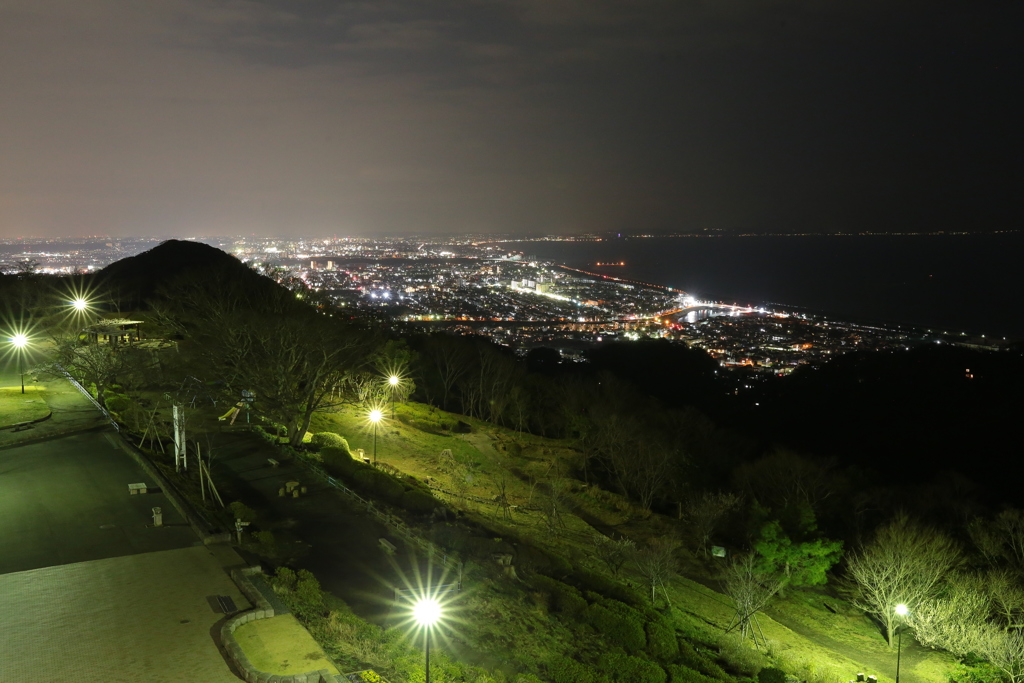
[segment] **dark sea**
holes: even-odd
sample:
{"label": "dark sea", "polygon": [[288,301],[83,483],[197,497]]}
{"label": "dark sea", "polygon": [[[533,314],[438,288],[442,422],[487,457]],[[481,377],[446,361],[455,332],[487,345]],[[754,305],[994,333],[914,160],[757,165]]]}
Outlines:
{"label": "dark sea", "polygon": [[[917,325],[945,331],[1024,339],[1024,323],[1020,307],[1024,292],[1024,232],[1002,234],[894,236],[816,236],[617,238],[599,242],[511,242],[507,248],[574,267],[681,289],[699,298],[731,303],[790,307],[841,320]],[[599,262],[621,262],[626,265],[613,267],[595,266]]]}

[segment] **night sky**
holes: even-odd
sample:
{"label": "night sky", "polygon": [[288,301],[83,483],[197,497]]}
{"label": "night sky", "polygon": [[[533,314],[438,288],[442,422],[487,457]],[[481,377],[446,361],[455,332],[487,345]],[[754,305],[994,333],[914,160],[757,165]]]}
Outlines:
{"label": "night sky", "polygon": [[825,231],[991,230],[1021,227],[1024,68],[1021,2],[686,0],[405,0],[240,2],[173,0],[5,0],[0,6],[0,238],[23,235],[378,234],[442,232],[546,232],[736,230]]}

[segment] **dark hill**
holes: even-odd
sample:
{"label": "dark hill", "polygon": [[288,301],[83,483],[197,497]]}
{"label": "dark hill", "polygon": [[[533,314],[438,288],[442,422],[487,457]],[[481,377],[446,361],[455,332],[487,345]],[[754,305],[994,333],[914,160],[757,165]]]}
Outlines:
{"label": "dark hill", "polygon": [[218,249],[202,243],[180,240],[169,240],[152,249],[111,264],[96,274],[97,284],[115,298],[122,309],[143,309],[152,300],[160,287],[190,276],[196,276],[212,282],[234,281],[256,289],[277,288],[277,284],[253,271],[234,257]]}

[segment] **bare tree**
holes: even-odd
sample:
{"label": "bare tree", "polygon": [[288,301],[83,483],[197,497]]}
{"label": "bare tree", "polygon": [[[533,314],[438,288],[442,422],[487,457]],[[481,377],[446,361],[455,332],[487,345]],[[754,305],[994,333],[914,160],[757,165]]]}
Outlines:
{"label": "bare tree", "polygon": [[149,359],[144,352],[133,346],[118,346],[107,344],[83,344],[75,336],[67,335],[54,338],[51,361],[43,366],[43,371],[52,374],[62,374],[63,369],[94,391],[97,403],[105,408],[106,402],[105,392],[110,386],[118,383],[119,379],[137,374]]}
{"label": "bare tree", "polygon": [[991,625],[979,632],[977,639],[976,651],[982,655],[1003,674],[1004,680],[1008,683],[1022,683],[1024,679],[1024,633],[1018,630],[1007,630]]}
{"label": "bare tree", "polygon": [[753,553],[734,558],[727,568],[725,580],[726,593],[732,598],[735,604],[736,612],[733,622],[744,640],[751,633],[751,625],[756,612],[762,609],[785,586],[785,578],[782,573],[775,571],[765,571]]}
{"label": "bare tree", "polygon": [[992,601],[993,617],[998,624],[1005,628],[1024,628],[1024,588],[1021,584],[1020,576],[1009,570],[1003,570],[989,571],[985,579],[985,586]]}
{"label": "bare tree", "polygon": [[922,526],[902,515],[879,529],[873,542],[851,557],[848,562],[848,572],[856,587],[855,603],[864,610],[876,616],[884,626],[888,643],[892,648],[892,637],[897,616],[894,610],[898,604],[906,604],[913,610],[916,606],[934,598],[948,576],[962,561],[961,551],[954,541],[936,530]]}
{"label": "bare tree", "polygon": [[676,552],[680,546],[677,540],[661,540],[653,543],[635,553],[634,562],[638,572],[650,588],[652,603],[655,602],[656,590],[660,586],[665,596],[666,603],[671,605],[666,586],[668,582],[678,574],[679,563],[676,557]]}
{"label": "bare tree", "polygon": [[628,561],[636,556],[637,552],[636,545],[632,540],[626,538],[614,539],[604,536],[599,536],[594,544],[594,553],[600,558],[615,576]]}
{"label": "bare tree", "polygon": [[741,499],[736,494],[721,492],[703,492],[688,498],[683,507],[683,517],[699,540],[700,546],[706,556],[713,533],[721,520],[729,513],[738,507]]}
{"label": "bare tree", "polygon": [[986,588],[986,577],[970,573],[951,572],[946,578],[940,593],[916,603],[906,618],[907,623],[914,628],[917,639],[921,644],[943,648],[961,656],[976,650],[978,634],[986,627],[985,620],[990,611],[991,599]]}

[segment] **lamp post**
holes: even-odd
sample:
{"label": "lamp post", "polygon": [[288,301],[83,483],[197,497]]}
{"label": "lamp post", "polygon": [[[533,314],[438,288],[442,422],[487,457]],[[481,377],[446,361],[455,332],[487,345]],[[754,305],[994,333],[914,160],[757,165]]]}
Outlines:
{"label": "lamp post", "polygon": [[429,658],[430,652],[430,638],[431,632],[434,626],[441,617],[441,607],[437,600],[430,598],[421,598],[413,605],[413,614],[415,621],[425,630],[425,683],[430,683],[430,677]]}
{"label": "lamp post", "polygon": [[26,335],[22,333],[14,334],[10,339],[10,341],[14,347],[18,350],[20,375],[21,375],[21,393],[25,395],[24,366],[24,350],[28,343],[28,339]]}
{"label": "lamp post", "polygon": [[377,409],[369,410],[368,418],[373,425],[373,461],[374,467],[376,467],[377,461],[377,426],[383,416],[382,410]]}
{"label": "lamp post", "polygon": [[[895,683],[899,683],[900,677],[901,644],[902,630],[899,628],[900,624],[896,624],[896,628],[898,645],[897,650],[897,661]],[[905,604],[898,604],[895,608],[895,613],[901,617],[905,617],[909,611]]]}
{"label": "lamp post", "polygon": [[392,407],[392,419],[395,420],[395,397],[396,391],[400,382],[400,378],[396,375],[392,374],[388,379],[390,387]]}

